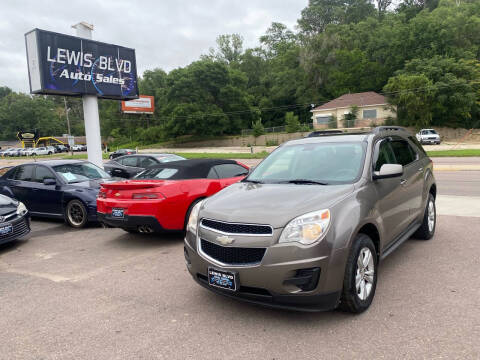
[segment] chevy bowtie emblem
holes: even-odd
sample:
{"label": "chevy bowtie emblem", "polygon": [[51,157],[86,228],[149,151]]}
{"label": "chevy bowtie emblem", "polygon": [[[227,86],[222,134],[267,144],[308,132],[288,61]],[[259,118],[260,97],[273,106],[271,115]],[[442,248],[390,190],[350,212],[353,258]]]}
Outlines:
{"label": "chevy bowtie emblem", "polygon": [[223,245],[228,245],[233,243],[235,239],[231,237],[227,236],[219,236],[215,239]]}
{"label": "chevy bowtie emblem", "polygon": [[119,197],[120,195],[120,193],[118,192],[114,194],[116,195],[114,196]]}

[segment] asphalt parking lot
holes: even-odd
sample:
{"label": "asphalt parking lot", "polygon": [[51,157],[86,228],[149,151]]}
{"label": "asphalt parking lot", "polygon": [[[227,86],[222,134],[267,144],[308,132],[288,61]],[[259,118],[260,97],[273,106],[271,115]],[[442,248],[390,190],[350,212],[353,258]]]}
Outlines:
{"label": "asphalt parking lot", "polygon": [[[57,221],[34,220],[32,232],[27,239],[0,246],[0,328],[2,332],[0,344],[0,359],[224,359],[245,358],[286,359],[316,359],[439,358],[478,359],[480,355],[480,218],[480,192],[480,171],[466,174],[443,172],[437,174],[439,193],[439,214],[436,236],[430,241],[409,240],[381,264],[376,296],[371,308],[365,313],[355,316],[336,311],[324,313],[301,313],[273,310],[246,304],[210,293],[193,282],[184,265],[182,236],[165,237],[132,235],[121,230],[92,227],[82,230],[74,230]],[[454,217],[449,213],[453,202],[458,208]],[[472,185],[466,191],[460,180]]]}

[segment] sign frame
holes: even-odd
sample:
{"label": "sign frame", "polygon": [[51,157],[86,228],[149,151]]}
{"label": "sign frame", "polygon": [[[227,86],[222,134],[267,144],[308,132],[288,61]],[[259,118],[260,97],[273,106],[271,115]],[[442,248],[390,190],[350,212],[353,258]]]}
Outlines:
{"label": "sign frame", "polygon": [[[139,95],[138,99],[123,101],[121,103],[121,109],[122,113],[129,114],[150,114],[150,115],[154,114],[155,108],[155,103],[154,96],[146,95]],[[128,106],[127,102],[141,101],[141,99],[149,99],[150,101],[150,107],[132,106]]]}

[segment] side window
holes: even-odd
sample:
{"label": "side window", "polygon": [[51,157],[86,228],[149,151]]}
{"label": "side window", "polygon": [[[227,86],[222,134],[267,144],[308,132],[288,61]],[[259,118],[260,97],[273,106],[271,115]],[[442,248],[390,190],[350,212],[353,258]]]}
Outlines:
{"label": "side window", "polygon": [[223,165],[218,165],[214,167],[214,168],[218,175],[220,179],[226,178],[230,178],[240,176],[244,174],[246,175],[248,172],[248,170],[241,166],[236,164],[221,164]]}
{"label": "side window", "polygon": [[122,159],[119,161],[122,165],[127,166],[133,167],[137,167],[137,162],[138,158],[135,156],[131,157],[126,157]]}
{"label": "side window", "polygon": [[33,181],[41,183],[43,183],[44,179],[54,179],[56,178],[54,174],[47,168],[43,166],[36,166],[35,172],[35,176]]}
{"label": "side window", "polygon": [[378,151],[378,155],[375,162],[374,171],[379,171],[382,165],[387,164],[396,164],[396,161],[394,153],[389,140],[383,140],[380,145]]}
{"label": "side window", "polygon": [[207,176],[208,179],[217,179],[219,178],[217,172],[215,171],[215,167],[212,167],[209,172]]}
{"label": "side window", "polygon": [[158,164],[155,160],[151,159],[150,157],[142,156],[143,157],[138,157],[139,163],[138,161],[138,166],[144,168]]}
{"label": "side window", "polygon": [[409,164],[416,160],[415,152],[414,151],[406,141],[402,140],[395,140],[391,142],[391,144],[398,164],[400,164],[404,166]]}
{"label": "side window", "polygon": [[15,179],[15,175],[19,168],[17,167],[14,168],[9,170],[7,176],[6,174],[7,179]]}
{"label": "side window", "polygon": [[28,181],[32,181],[34,165],[24,165],[24,166],[20,166],[15,174],[14,180]]}
{"label": "side window", "polygon": [[423,155],[427,155],[427,154],[418,140],[413,136],[408,136],[409,139]]}

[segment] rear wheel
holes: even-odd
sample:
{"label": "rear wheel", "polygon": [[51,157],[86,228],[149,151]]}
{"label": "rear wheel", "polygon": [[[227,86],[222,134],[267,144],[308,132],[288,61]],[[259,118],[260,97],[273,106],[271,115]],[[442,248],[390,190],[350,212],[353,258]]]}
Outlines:
{"label": "rear wheel", "polygon": [[364,234],[358,234],[355,239],[349,254],[347,261],[340,306],[340,309],[346,311],[354,313],[360,313],[368,309],[374,297],[376,288],[377,278],[377,257],[375,247],[370,237]]}
{"label": "rear wheel", "polygon": [[423,220],[421,225],[414,234],[413,237],[419,239],[428,240],[432,238],[435,232],[436,224],[436,212],[435,199],[431,193],[429,193],[426,208],[424,213]]}
{"label": "rear wheel", "polygon": [[69,225],[75,228],[81,228],[85,226],[87,222],[87,212],[86,208],[83,203],[79,200],[72,200],[67,204],[66,211],[66,220]]}

